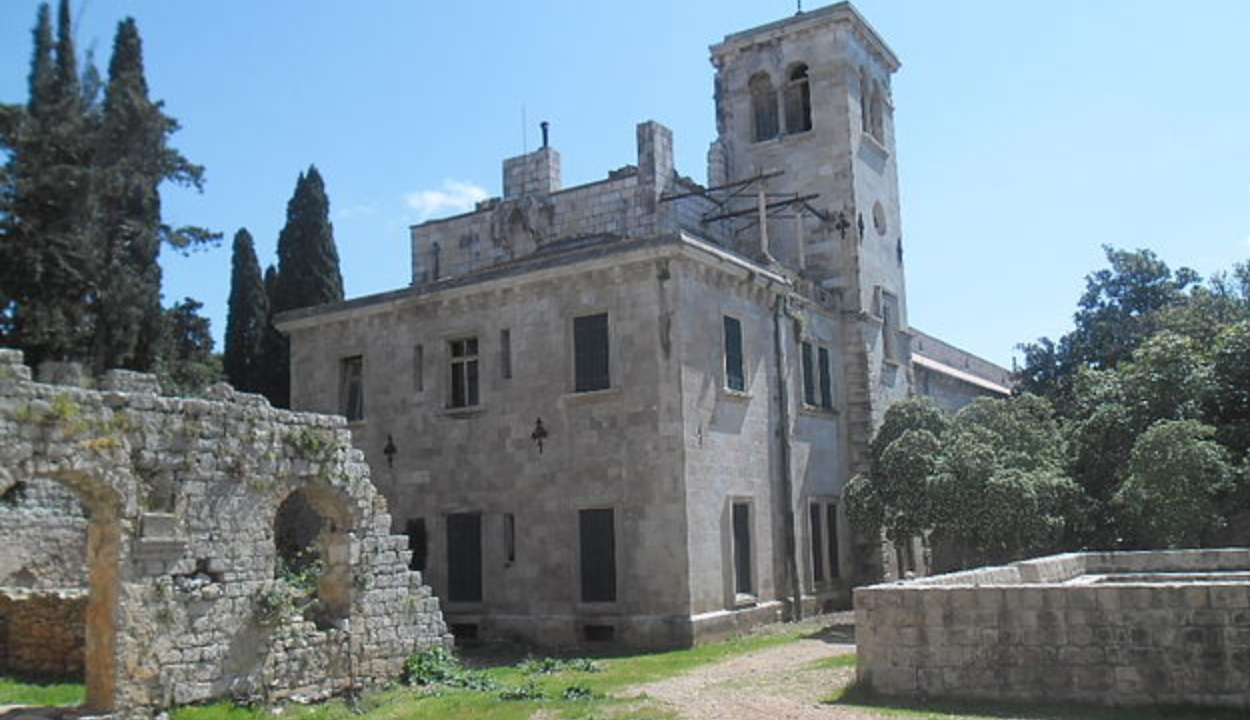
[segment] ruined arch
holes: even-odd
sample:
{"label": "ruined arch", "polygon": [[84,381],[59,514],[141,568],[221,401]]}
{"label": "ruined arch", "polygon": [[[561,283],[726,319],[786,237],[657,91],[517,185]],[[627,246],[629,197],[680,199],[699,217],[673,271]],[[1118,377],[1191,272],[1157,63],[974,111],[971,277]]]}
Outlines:
{"label": "ruined arch", "polygon": [[305,617],[323,628],[335,627],[351,614],[353,578],[351,558],[358,519],[349,500],[334,488],[312,482],[291,488],[276,506],[273,519],[274,545],[274,579],[308,583],[309,603],[304,612]]}

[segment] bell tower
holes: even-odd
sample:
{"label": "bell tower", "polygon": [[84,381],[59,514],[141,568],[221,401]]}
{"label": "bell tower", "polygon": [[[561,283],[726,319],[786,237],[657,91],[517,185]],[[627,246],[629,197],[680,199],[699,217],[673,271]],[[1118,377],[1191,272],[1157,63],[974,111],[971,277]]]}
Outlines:
{"label": "bell tower", "polygon": [[772,221],[766,231],[769,254],[781,265],[800,272],[827,289],[842,291],[845,306],[872,311],[881,291],[897,298],[901,314],[904,291],[898,189],[890,83],[900,61],[851,4],[843,2],[731,35],[712,48],[718,137],[709,153],[709,185],[716,186],[765,174],[768,194],[817,195],[797,217]]}
{"label": "bell tower", "polygon": [[[727,36],[710,50],[714,69],[718,137],[709,151],[709,187],[755,179],[767,189],[759,196],[763,207],[769,197],[805,198],[793,211],[764,217],[764,226],[738,232],[738,252],[787,268],[836,297],[843,327],[844,367],[849,391],[847,425],[849,448],[864,448],[889,404],[908,395],[910,383],[904,266],[890,77],[901,65],[884,41],[850,3],[842,2]],[[851,472],[861,471],[866,457],[851,458]]]}

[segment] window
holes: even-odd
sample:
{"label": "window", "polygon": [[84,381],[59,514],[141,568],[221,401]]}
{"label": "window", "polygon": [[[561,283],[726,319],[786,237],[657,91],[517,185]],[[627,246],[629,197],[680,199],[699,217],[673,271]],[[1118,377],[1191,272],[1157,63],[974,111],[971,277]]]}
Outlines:
{"label": "window", "polygon": [[840,578],[837,507],[835,502],[824,500],[813,500],[809,506],[809,536],[813,583],[823,583],[826,579],[833,580]]}
{"label": "window", "polygon": [[828,348],[815,346],[810,342],[804,340],[801,344],[801,358],[803,378],[803,402],[806,407],[833,411],[833,386],[831,356]]}
{"label": "window", "polygon": [[358,421],[363,419],[363,389],[362,385],[363,363],[363,356],[344,357],[340,362],[340,412],[350,421]]}
{"label": "window", "polygon": [[735,592],[739,595],[753,595],[751,545],[750,510],[749,502],[735,502],[732,506],[732,545],[734,569],[734,584]]}
{"label": "window", "polygon": [[481,515],[477,513],[455,513],[446,516],[447,566],[447,597],[450,602],[480,602],[482,598],[482,566]]}
{"label": "window", "polygon": [[512,379],[512,362],[511,337],[509,329],[501,329],[499,338],[500,346],[500,370],[502,379]]}
{"label": "window", "polygon": [[899,339],[899,317],[897,297],[890,293],[882,292],[881,299],[882,333],[882,345],[883,355],[886,360],[893,362],[901,362],[901,351]]}
{"label": "window", "polygon": [[413,387],[415,392],[419,393],[424,392],[425,388],[424,383],[424,350],[423,345],[418,344],[413,347]]}
{"label": "window", "polygon": [[758,142],[775,138],[779,133],[779,126],[776,94],[771,81],[766,73],[758,73],[749,80],[749,92],[751,97],[754,125],[754,140]]}
{"label": "window", "polygon": [[812,406],[816,406],[816,379],[814,373],[813,346],[808,342],[805,341],[801,343],[801,358],[803,378],[803,399],[805,405]]}
{"label": "window", "polygon": [[869,109],[870,133],[879,141],[884,142],[884,105],[880,83],[873,79],[871,86],[871,93]]}
{"label": "window", "polygon": [[831,502],[825,505],[827,522],[826,529],[826,545],[829,568],[829,575],[832,580],[841,577],[840,569],[837,512],[837,505]]}
{"label": "window", "polygon": [[616,574],[614,509],[588,509],[579,511],[579,535],[581,598],[582,602],[616,602]]}
{"label": "window", "polygon": [[823,532],[823,509],[820,503],[814,501],[809,508],[810,544],[813,580],[817,583],[823,582],[825,578],[823,555],[824,551]]}
{"label": "window", "polygon": [[426,569],[428,550],[428,541],[426,527],[424,518],[413,518],[406,521],[405,532],[408,539],[408,548],[411,553],[409,564],[409,570],[422,572]]}
{"label": "window", "polygon": [[449,407],[456,408],[477,406],[479,402],[478,342],[476,338],[465,338],[449,342],[451,380],[450,387]]}
{"label": "window", "polygon": [[515,562],[516,558],[515,527],[515,515],[511,513],[505,513],[503,516],[503,541],[505,561],[509,564]]}
{"label": "window", "polygon": [[827,410],[833,410],[831,366],[829,351],[822,346],[818,350],[818,376],[820,388],[820,408]]}
{"label": "window", "polygon": [[738,319],[727,316],[723,317],[724,335],[725,388],[741,392],[745,391],[745,378],[743,357],[741,324]]}
{"label": "window", "polygon": [[609,337],[608,314],[599,314],[574,318],[574,356],[575,392],[583,392],[608,389],[610,385],[609,366]]}
{"label": "window", "polygon": [[810,89],[807,66],[802,63],[793,67],[788,74],[788,81],[785,88],[786,131],[791,134],[809,131],[812,127]]}

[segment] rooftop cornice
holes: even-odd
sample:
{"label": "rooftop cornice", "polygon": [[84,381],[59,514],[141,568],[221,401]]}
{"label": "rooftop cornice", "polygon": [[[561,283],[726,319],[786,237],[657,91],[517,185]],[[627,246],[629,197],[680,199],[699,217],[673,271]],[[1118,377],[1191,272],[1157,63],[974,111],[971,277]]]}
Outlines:
{"label": "rooftop cornice", "polygon": [[841,2],[728,35],[721,42],[710,47],[714,59],[750,46],[771,41],[781,36],[800,31],[814,30],[822,26],[849,22],[869,49],[877,54],[891,74],[899,69],[902,63],[877,32],[850,2]]}

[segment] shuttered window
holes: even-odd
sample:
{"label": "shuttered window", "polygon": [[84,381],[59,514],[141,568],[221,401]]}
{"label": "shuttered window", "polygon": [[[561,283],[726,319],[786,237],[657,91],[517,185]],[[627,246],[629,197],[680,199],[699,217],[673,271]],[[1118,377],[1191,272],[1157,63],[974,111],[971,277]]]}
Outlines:
{"label": "shuttered window", "polygon": [[823,582],[825,577],[823,555],[824,549],[823,534],[823,507],[818,503],[813,503],[809,506],[810,534],[810,545],[813,575],[814,582]]}
{"label": "shuttered window", "polygon": [[801,342],[801,357],[803,380],[803,399],[805,404],[813,407],[816,403],[816,379],[814,373],[813,346],[808,342]]}
{"label": "shuttered window", "polygon": [[616,577],[614,511],[610,509],[588,509],[579,511],[579,532],[581,595],[582,602],[614,602],[616,598]]}
{"label": "shuttered window", "polygon": [[821,346],[818,350],[818,356],[820,391],[820,407],[827,410],[832,410],[833,406],[831,370],[829,350]]}
{"label": "shuttered window", "polygon": [[575,392],[583,392],[607,389],[610,387],[609,365],[609,340],[608,315],[605,313],[574,318],[574,343]]}
{"label": "shuttered window", "polygon": [[340,408],[343,415],[350,421],[358,421],[363,419],[363,356],[354,356],[341,359],[340,368]]}
{"label": "shuttered window", "polygon": [[738,319],[726,316],[723,318],[724,324],[724,349],[725,371],[725,384],[726,388],[740,392],[745,390],[745,378],[743,357],[741,324]]}
{"label": "shuttered window", "polygon": [[452,602],[480,602],[482,598],[482,564],[481,515],[477,513],[458,513],[446,515],[447,565],[447,586],[448,600]]}
{"label": "shuttered window", "polygon": [[733,503],[732,510],[733,553],[735,582],[735,593],[742,595],[748,595],[753,594],[752,572],[752,549],[750,521],[750,507],[748,503]]}

